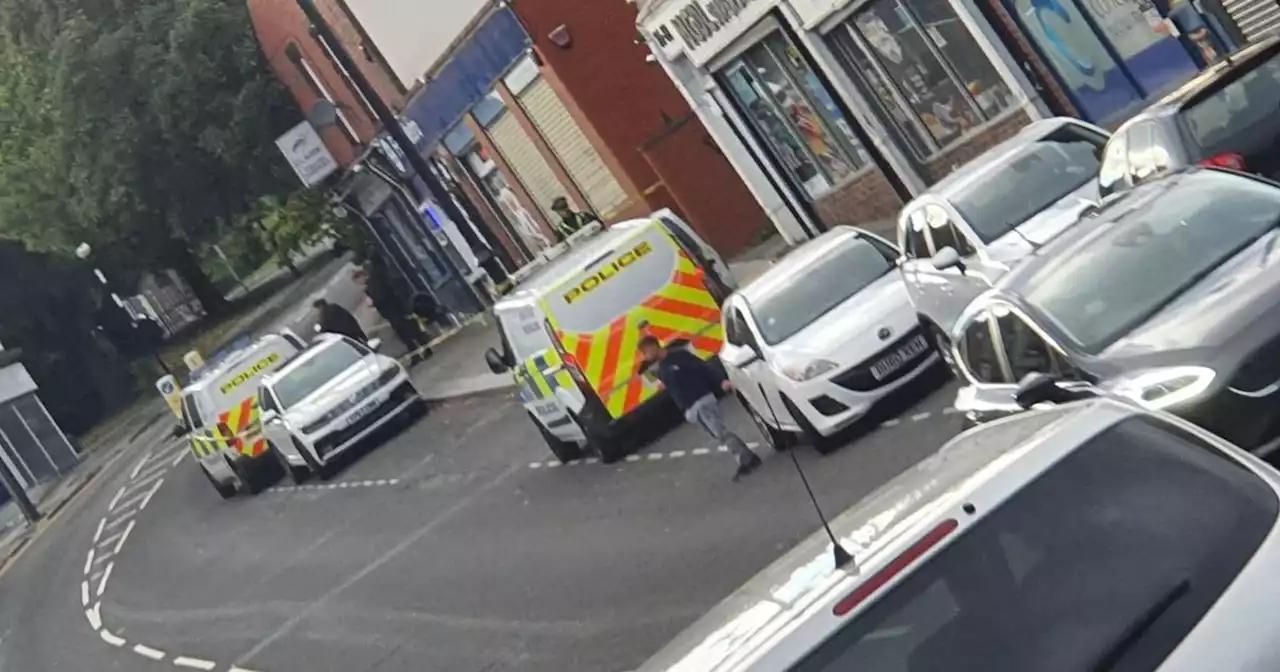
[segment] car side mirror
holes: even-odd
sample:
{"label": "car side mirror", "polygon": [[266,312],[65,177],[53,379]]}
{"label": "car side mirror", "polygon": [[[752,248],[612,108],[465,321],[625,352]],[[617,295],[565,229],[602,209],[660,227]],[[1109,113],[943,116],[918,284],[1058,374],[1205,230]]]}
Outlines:
{"label": "car side mirror", "polygon": [[266,410],[261,413],[260,419],[263,424],[270,424],[281,421],[280,414],[274,410]]}
{"label": "car side mirror", "polygon": [[383,345],[382,339],[378,338],[372,338],[367,341],[367,347],[371,350],[376,352],[380,351]]}
{"label": "car side mirror", "polygon": [[497,352],[494,348],[488,348],[485,353],[485,360],[490,370],[495,374],[501,374],[510,370],[511,366],[502,355]]}
{"label": "car side mirror", "polygon": [[1085,390],[1064,389],[1055,379],[1048,375],[1040,372],[1033,372],[1028,374],[1019,382],[1015,397],[1016,404],[1024,409],[1030,409],[1040,403],[1059,404],[1095,396],[1093,392]]}
{"label": "car side mirror", "polygon": [[956,268],[962,272],[966,271],[964,265],[957,250],[953,247],[948,246],[937,251],[930,261],[932,266],[938,270],[947,270],[952,268]]}
{"label": "car side mirror", "polygon": [[748,346],[729,345],[722,349],[720,355],[721,360],[728,366],[741,369],[757,361],[761,358],[760,354],[755,350]]}

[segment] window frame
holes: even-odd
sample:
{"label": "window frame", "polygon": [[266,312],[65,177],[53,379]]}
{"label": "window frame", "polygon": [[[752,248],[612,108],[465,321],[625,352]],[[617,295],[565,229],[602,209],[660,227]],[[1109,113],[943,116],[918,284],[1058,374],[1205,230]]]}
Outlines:
{"label": "window frame", "polygon": [[987,389],[1013,386],[1017,383],[988,381],[980,380],[973,370],[967,352],[970,330],[980,322],[984,322],[1000,374],[1007,380],[1013,380],[1008,361],[995,320],[989,306],[985,306],[965,321],[956,344],[958,368],[962,371],[969,384]]}
{"label": "window frame", "polygon": [[[997,301],[990,310],[994,323],[995,330],[1001,341],[1001,350],[1006,360],[1011,380],[1017,385],[1021,379],[1030,373],[1038,372],[1050,376],[1054,381],[1069,382],[1077,382],[1082,380],[1079,369],[1073,363],[1063,349],[1059,346],[1032,320],[1026,314],[1010,304]],[[1015,369],[1014,360],[1010,353],[1010,344],[1006,343],[1000,322],[1005,319],[1013,319],[1018,321],[1038,339],[1044,346],[1052,368],[1055,361],[1059,371],[1029,371],[1020,377]],[[1006,310],[1003,315],[996,314],[996,310]]]}
{"label": "window frame", "polygon": [[[977,238],[964,221],[950,204],[941,200],[930,199],[919,201],[901,216],[900,221],[906,224],[899,226],[897,246],[905,259],[929,259],[936,255],[938,250],[936,242],[933,238],[933,229],[942,227],[934,227],[928,221],[927,211],[933,207],[944,214],[950,227],[958,240],[962,240],[967,249],[956,249],[960,256],[966,259],[976,257],[980,254],[983,248],[974,242]],[[911,229],[918,225],[922,227],[921,234],[925,241],[928,253],[927,257],[913,256],[908,251],[907,239],[911,234]]]}
{"label": "window frame", "polygon": [[1155,167],[1151,149],[1154,142],[1154,122],[1147,120],[1136,123],[1126,131],[1127,141],[1126,160],[1130,185],[1135,185],[1147,180],[1158,172]]}

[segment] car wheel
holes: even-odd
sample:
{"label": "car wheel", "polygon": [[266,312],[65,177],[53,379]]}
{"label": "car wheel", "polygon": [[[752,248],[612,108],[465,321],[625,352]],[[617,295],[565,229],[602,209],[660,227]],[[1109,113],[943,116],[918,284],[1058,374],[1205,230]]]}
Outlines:
{"label": "car wheel", "polygon": [[562,463],[566,463],[581,458],[582,450],[575,442],[563,440],[557,437],[543,426],[530,411],[528,413],[530,420],[535,425],[554,456]]}
{"label": "car wheel", "polygon": [[222,499],[230,499],[235,496],[237,491],[234,483],[221,483],[211,475],[203,465],[200,466],[202,472],[209,481],[215,490]]}
{"label": "car wheel", "polygon": [[948,335],[934,323],[926,318],[921,317],[920,322],[928,342],[939,355],[951,375],[957,375],[958,369],[951,350],[952,343]]}
{"label": "car wheel", "polygon": [[821,435],[807,418],[789,398],[783,395],[782,400],[788,412],[796,421],[805,440],[819,453],[823,455],[829,454],[841,447],[842,443],[834,437],[829,437]]}
{"label": "car wheel", "polygon": [[779,452],[789,449],[794,437],[788,432],[770,426],[739,392],[737,398],[740,403],[750,416],[757,429],[770,447]]}
{"label": "car wheel", "polygon": [[292,482],[296,485],[300,485],[309,480],[312,475],[312,470],[306,466],[298,467],[289,463],[282,452],[275,447],[274,444],[269,444],[271,450],[277,457],[279,462],[283,468],[288,474]]}
{"label": "car wheel", "polygon": [[[245,492],[251,495],[256,495],[266,488],[272,477],[279,478],[276,468],[279,464],[274,460],[264,460],[258,459],[250,463],[234,459],[228,459],[228,463],[240,482]],[[267,468],[268,463],[271,467],[269,472]]]}

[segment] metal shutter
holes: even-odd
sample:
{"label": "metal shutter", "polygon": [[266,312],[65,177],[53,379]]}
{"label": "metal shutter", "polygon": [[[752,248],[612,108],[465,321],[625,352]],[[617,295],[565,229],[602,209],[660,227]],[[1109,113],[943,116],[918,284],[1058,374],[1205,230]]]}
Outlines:
{"label": "metal shutter", "polygon": [[626,193],[554,91],[544,78],[539,78],[518,94],[520,103],[572,179],[588,200],[591,210],[605,218],[627,200]]}
{"label": "metal shutter", "polygon": [[1227,12],[1235,21],[1248,40],[1253,41],[1259,39],[1266,34],[1280,28],[1280,4],[1275,0],[1224,0],[1223,4]]}
{"label": "metal shutter", "polygon": [[527,191],[537,203],[540,210],[551,221],[558,221],[558,217],[549,208],[555,198],[566,195],[566,191],[532,140],[527,136],[514,115],[505,113],[487,129],[488,135]]}

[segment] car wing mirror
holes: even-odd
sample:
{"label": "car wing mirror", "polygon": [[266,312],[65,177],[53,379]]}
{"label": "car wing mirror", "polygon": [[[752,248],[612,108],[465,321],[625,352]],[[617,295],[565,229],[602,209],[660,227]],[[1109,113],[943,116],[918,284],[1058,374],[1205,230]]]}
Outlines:
{"label": "car wing mirror", "polygon": [[367,347],[371,350],[376,352],[380,351],[383,345],[382,339],[378,338],[372,338],[367,341]]}
{"label": "car wing mirror", "polygon": [[271,424],[280,420],[280,414],[274,410],[267,410],[262,412],[260,417],[263,424]]}
{"label": "car wing mirror", "polygon": [[1067,389],[1049,375],[1039,372],[1028,373],[1019,383],[1015,395],[1015,400],[1020,408],[1029,409],[1041,403],[1058,404],[1096,396],[1091,389]]}
{"label": "car wing mirror", "polygon": [[484,357],[489,369],[495,374],[501,374],[510,370],[511,364],[500,354],[494,348],[490,348],[486,350]]}
{"label": "car wing mirror", "polygon": [[720,356],[723,362],[730,367],[741,369],[757,361],[761,358],[759,353],[751,347],[745,346],[728,345],[721,350]]}
{"label": "car wing mirror", "polygon": [[953,247],[948,246],[938,250],[930,260],[931,265],[936,269],[941,271],[956,268],[962,272],[966,271],[964,265],[957,250]]}

